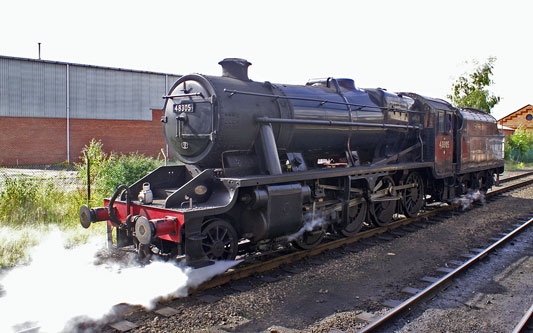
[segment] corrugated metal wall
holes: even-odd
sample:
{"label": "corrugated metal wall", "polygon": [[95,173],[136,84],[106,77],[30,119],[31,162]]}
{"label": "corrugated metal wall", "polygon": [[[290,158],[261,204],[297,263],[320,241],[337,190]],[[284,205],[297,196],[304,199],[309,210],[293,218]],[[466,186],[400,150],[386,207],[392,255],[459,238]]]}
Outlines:
{"label": "corrugated metal wall", "polygon": [[0,57],[0,116],[21,117],[66,118],[67,84],[67,64],[69,68],[69,86],[70,118],[85,119],[149,120],[152,116],[151,109],[158,109],[162,108],[164,101],[161,97],[167,93],[167,79],[169,88],[180,76],[114,69],[62,63],[55,63],[5,57]]}
{"label": "corrugated metal wall", "polygon": [[66,117],[66,66],[48,63],[41,63],[0,58],[0,116],[21,117],[33,117],[62,118]]}

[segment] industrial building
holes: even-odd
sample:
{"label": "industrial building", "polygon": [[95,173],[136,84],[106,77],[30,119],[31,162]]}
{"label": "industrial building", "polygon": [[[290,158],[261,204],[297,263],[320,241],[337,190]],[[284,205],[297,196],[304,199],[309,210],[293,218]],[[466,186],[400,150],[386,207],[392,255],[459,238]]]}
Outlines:
{"label": "industrial building", "polygon": [[41,165],[67,162],[72,163],[79,159],[82,149],[93,138],[102,141],[105,150],[124,153],[137,152],[155,157],[166,147],[160,121],[164,102],[162,96],[166,94],[171,86],[180,76],[173,74],[142,71],[31,59],[0,56],[0,166],[31,165]]}
{"label": "industrial building", "polygon": [[533,129],[533,105],[527,104],[521,108],[505,116],[498,120],[498,124],[506,135],[512,135],[519,127],[531,132]]}

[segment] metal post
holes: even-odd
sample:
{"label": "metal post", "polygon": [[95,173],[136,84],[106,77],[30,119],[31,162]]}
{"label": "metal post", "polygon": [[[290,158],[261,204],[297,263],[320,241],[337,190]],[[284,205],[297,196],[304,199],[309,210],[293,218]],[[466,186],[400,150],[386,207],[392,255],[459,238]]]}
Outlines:
{"label": "metal post", "polygon": [[70,82],[69,77],[70,67],[68,63],[66,66],[66,118],[67,122],[66,123],[67,131],[66,136],[67,134],[67,163],[70,164],[70,92],[69,88]]}
{"label": "metal post", "polygon": [[88,155],[86,151],[83,151],[84,156],[85,156],[87,168],[86,172],[87,182],[87,206],[90,208],[91,187],[90,184],[90,160]]}
{"label": "metal post", "polygon": [[167,156],[164,151],[162,147],[161,150],[161,152],[163,156],[164,160],[164,162],[165,164],[163,165],[167,166]]}
{"label": "metal post", "polygon": [[[165,74],[165,94],[169,93],[168,89],[168,74]],[[169,156],[169,148],[167,143],[166,146],[166,150],[165,163],[165,167],[167,164],[167,156]],[[165,114],[165,110],[163,110],[163,117]]]}

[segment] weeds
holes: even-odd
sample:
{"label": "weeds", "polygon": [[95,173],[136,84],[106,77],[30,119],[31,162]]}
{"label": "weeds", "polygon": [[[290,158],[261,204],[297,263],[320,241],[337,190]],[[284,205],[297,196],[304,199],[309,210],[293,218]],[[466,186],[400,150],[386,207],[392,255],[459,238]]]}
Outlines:
{"label": "weeds", "polygon": [[506,160],[505,163],[505,170],[515,170],[531,168],[533,167],[533,163],[529,163],[521,162],[510,161]]}
{"label": "weeds", "polygon": [[[90,171],[90,179],[91,187],[98,198],[112,195],[116,188],[122,184],[130,185],[151,171],[162,165],[163,161],[158,158],[154,159],[137,153],[132,153],[128,155],[118,155],[113,153],[107,154],[103,149],[103,144],[99,141],[93,139],[82,151],[89,157]],[[84,158],[82,163],[74,165],[78,172],[79,177],[85,186],[87,182],[87,163]]]}
{"label": "weeds", "polygon": [[[23,226],[0,226],[0,273],[2,268],[14,267],[18,264],[28,262],[29,249],[41,242],[41,239],[55,228],[58,228],[55,224],[46,225]],[[86,243],[90,237],[97,235],[102,234],[105,229],[105,224],[99,224],[90,229],[70,228],[61,229],[66,237],[63,245],[68,248],[80,244]]]}
{"label": "weeds", "polygon": [[[37,244],[42,235],[57,227],[68,234],[66,246],[70,246],[86,242],[89,236],[96,233],[102,233],[105,228],[105,223],[97,224],[88,230],[82,229],[79,225],[79,207],[87,202],[87,194],[85,189],[87,181],[87,163],[83,157],[83,162],[74,166],[78,173],[79,185],[67,187],[52,179],[36,179],[18,176],[14,177],[7,177],[0,181],[0,268],[13,266],[20,260],[25,258],[27,249]],[[130,185],[146,174],[162,164],[161,160],[134,153],[127,155],[108,154],[103,149],[103,145],[100,141],[92,140],[83,150],[89,158],[90,165],[91,205],[96,206],[102,205],[104,197],[110,196],[118,185],[123,184]]]}
{"label": "weeds", "polygon": [[0,190],[0,226],[31,225],[49,224],[52,223],[60,225],[75,225],[77,222],[77,215],[82,197],[77,191],[67,191],[54,183],[53,180],[35,181],[20,177],[10,177],[4,179],[4,183]]}

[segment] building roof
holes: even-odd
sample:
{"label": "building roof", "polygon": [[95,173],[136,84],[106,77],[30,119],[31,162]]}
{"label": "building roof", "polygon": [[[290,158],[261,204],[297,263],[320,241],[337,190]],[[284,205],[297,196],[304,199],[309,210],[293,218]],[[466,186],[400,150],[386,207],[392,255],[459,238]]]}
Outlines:
{"label": "building roof", "polygon": [[120,68],[112,67],[91,65],[57,61],[45,60],[28,58],[8,56],[0,55],[0,59],[14,60],[31,62],[38,63],[52,64],[63,65],[67,65],[80,67],[100,69],[104,69],[117,71],[138,73],[162,75],[183,76],[180,74],[166,73],[150,71],[129,69]]}
{"label": "building roof", "polygon": [[528,112],[528,108],[533,108],[533,105],[529,104],[528,104],[523,107],[499,119],[498,122],[502,123],[508,121],[512,120],[522,115],[527,112]]}
{"label": "building roof", "polygon": [[510,127],[505,126],[498,124],[498,126],[497,126],[499,130],[515,131],[515,129]]}

